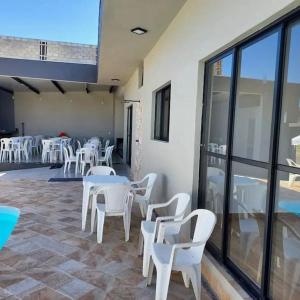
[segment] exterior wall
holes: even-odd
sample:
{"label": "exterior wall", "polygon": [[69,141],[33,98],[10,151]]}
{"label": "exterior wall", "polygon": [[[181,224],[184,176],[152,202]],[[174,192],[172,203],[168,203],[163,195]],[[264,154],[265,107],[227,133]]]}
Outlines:
{"label": "exterior wall", "polygon": [[39,134],[48,135],[56,135],[62,131],[66,132],[69,136],[83,137],[100,136],[114,140],[114,122],[113,95],[106,92],[94,92],[88,94],[84,92],[69,92],[65,94],[54,92],[43,93],[40,95],[36,95],[30,92],[24,92],[22,93],[15,93],[15,119],[16,127],[21,128],[21,123],[25,122],[25,135],[35,135]]}
{"label": "exterior wall", "polygon": [[14,103],[12,94],[2,90],[0,90],[0,133],[1,135],[1,131],[12,132],[14,132],[15,128],[15,120],[14,107]]}
{"label": "exterior wall", "polygon": [[[225,1],[209,0],[188,0],[154,47],[144,59],[144,86],[138,90],[138,76],[136,71],[122,89],[125,99],[141,99],[143,108],[142,151],[141,173],[156,172],[160,174],[159,181],[153,200],[158,201],[169,198],[177,192],[187,192],[193,195],[193,206],[197,207],[197,200],[201,120],[203,85],[204,62],[209,58],[263,27],[298,5],[299,1],[284,0],[268,1],[247,1],[229,0]],[[151,140],[153,91],[171,80],[170,135],[168,143]],[[136,147],[133,141],[133,155],[135,155]]]}
{"label": "exterior wall", "polygon": [[[97,46],[80,44],[72,43],[67,43],[50,41],[46,41],[47,43],[47,60],[51,61],[72,62],[77,63],[92,64],[96,64],[97,52]],[[18,58],[36,60],[40,60],[40,40],[34,39],[28,39],[4,36],[0,36],[0,57],[13,58]]]}

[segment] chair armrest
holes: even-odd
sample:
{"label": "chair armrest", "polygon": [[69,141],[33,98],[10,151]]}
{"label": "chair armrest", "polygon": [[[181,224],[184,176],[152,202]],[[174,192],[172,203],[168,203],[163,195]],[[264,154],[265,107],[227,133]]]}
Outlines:
{"label": "chair armrest", "polygon": [[152,204],[148,205],[147,215],[146,220],[151,220],[152,213],[154,209],[159,208],[161,208],[169,206],[173,201],[171,201],[172,199],[166,202],[162,203],[160,203]]}

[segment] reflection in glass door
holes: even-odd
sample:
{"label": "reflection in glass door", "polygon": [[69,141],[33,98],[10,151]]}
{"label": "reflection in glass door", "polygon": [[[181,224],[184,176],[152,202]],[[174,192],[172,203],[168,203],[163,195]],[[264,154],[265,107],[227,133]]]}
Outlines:
{"label": "reflection in glass door", "polygon": [[205,70],[205,85],[201,140],[202,144],[201,151],[200,174],[199,205],[213,211],[217,216],[217,224],[208,244],[208,249],[230,269],[256,297],[278,299],[299,299],[300,289],[300,71],[300,12],[292,17],[282,20],[272,27],[240,44],[227,52],[207,62]]}

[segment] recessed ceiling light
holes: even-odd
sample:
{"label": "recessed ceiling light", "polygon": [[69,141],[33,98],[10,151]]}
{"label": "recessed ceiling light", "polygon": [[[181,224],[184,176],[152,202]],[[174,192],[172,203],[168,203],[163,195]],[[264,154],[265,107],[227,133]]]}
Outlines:
{"label": "recessed ceiling light", "polygon": [[120,79],[116,78],[114,78],[110,80],[117,82],[120,82]]}
{"label": "recessed ceiling light", "polygon": [[139,35],[143,35],[143,34],[147,33],[147,30],[140,27],[138,27],[131,29],[131,32],[136,34]]}

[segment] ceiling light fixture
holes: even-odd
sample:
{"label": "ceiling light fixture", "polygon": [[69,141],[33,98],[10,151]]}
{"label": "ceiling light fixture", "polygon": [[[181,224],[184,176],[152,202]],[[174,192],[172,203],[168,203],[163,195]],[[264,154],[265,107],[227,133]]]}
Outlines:
{"label": "ceiling light fixture", "polygon": [[131,29],[131,32],[138,35],[142,35],[148,32],[146,29],[139,27],[138,27]]}
{"label": "ceiling light fixture", "polygon": [[111,81],[120,82],[120,79],[116,78],[112,78]]}

